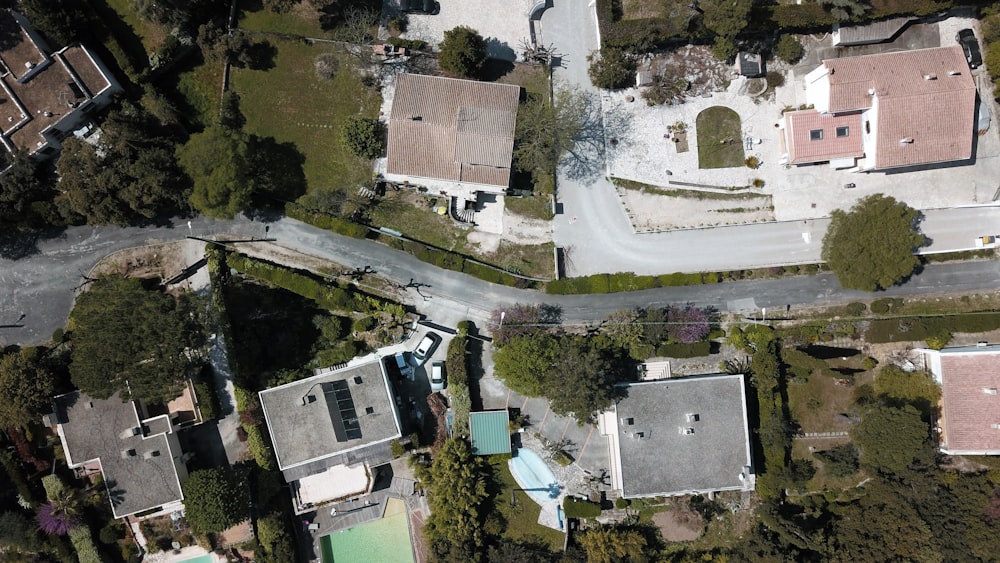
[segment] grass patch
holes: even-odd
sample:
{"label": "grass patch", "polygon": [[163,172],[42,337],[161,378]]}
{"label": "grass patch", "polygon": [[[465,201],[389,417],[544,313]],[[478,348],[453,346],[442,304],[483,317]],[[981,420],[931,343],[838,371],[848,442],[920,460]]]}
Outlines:
{"label": "grass patch", "polygon": [[802,459],[811,461],[816,469],[815,475],[805,485],[804,490],[809,491],[840,490],[856,486],[866,475],[860,470],[853,475],[845,477],[837,477],[828,473],[824,463],[813,454],[808,448],[813,447],[818,452],[829,450],[838,445],[849,443],[848,437],[817,440],[797,440],[793,442],[792,451],[792,459]]}
{"label": "grass patch", "polygon": [[447,250],[465,253],[467,244],[466,236],[472,228],[460,228],[446,215],[440,215],[434,210],[441,206],[448,206],[450,202],[447,196],[425,195],[412,190],[389,192],[371,211],[372,222],[379,227],[387,227],[401,232],[407,236]]}
{"label": "grass patch", "polygon": [[[482,256],[483,261],[497,265],[519,274],[540,278],[551,279],[554,274],[554,243],[550,242],[535,245],[517,244],[505,240],[500,243],[497,253]],[[474,255],[481,255],[479,252]]]}
{"label": "grass patch", "polygon": [[[498,481],[502,488],[496,499],[496,506],[507,522],[506,528],[503,535],[511,540],[523,540],[536,539],[547,545],[552,553],[561,551],[563,543],[563,533],[537,523],[541,508],[528,494],[521,490],[510,472],[506,459],[490,460]],[[515,502],[512,507],[511,503],[512,493]]]}
{"label": "grass patch", "polygon": [[[857,374],[854,379],[854,385],[838,385],[835,378],[817,374],[811,375],[805,383],[788,383],[788,401],[793,417],[798,423],[802,432],[833,432],[848,431],[851,425],[848,421],[836,418],[838,414],[850,412],[853,401],[852,393],[855,386],[869,382],[874,378],[869,374]],[[844,360],[829,361],[830,366],[839,369],[862,369],[863,355],[859,354]]]}
{"label": "grass patch", "polygon": [[741,124],[739,116],[734,110],[721,106],[713,106],[702,111],[697,117],[696,128],[699,162],[699,168],[704,169],[739,167],[744,166],[744,153],[741,135]]}
{"label": "grass patch", "polygon": [[506,208],[512,212],[527,218],[546,220],[551,220],[554,216],[552,209],[551,200],[548,195],[538,195],[521,197],[507,196],[505,199]]}
{"label": "grass patch", "polygon": [[[143,47],[147,53],[155,50],[162,45],[169,34],[170,30],[161,25],[151,22],[140,17],[133,7],[133,0],[104,0],[107,4],[131,30],[134,35],[141,41]],[[99,0],[93,3],[100,4]]]}
{"label": "grass patch", "polygon": [[348,58],[337,53],[341,63],[340,70],[331,81],[318,78],[312,64],[318,55],[338,52],[331,45],[306,43],[290,40],[270,39],[277,50],[274,69],[264,71],[233,68],[231,84],[241,97],[241,109],[247,120],[246,131],[260,135],[273,137],[279,142],[292,142],[305,157],[304,169],[308,190],[327,189],[353,194],[359,185],[371,180],[372,172],[368,162],[353,155],[340,144],[340,129],[349,117],[376,117],[381,101],[378,92],[364,86]]}
{"label": "grass patch", "polygon": [[190,112],[187,117],[192,123],[205,127],[218,121],[219,106],[223,76],[223,67],[221,63],[217,64],[204,62],[198,54],[194,61],[194,66],[178,73],[175,80],[176,92],[182,97]]}
{"label": "grass patch", "polygon": [[324,38],[328,36],[320,24],[320,12],[312,2],[299,2],[288,13],[276,14],[265,8],[254,11],[244,11],[240,14],[239,27],[246,30],[307,37]]}

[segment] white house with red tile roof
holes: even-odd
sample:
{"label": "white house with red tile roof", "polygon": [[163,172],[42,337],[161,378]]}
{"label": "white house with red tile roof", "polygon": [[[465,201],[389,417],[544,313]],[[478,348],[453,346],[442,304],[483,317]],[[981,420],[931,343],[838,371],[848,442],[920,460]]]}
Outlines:
{"label": "white house with red tile roof", "polygon": [[805,77],[806,97],[811,109],[787,112],[778,126],[782,128],[786,162],[795,165],[828,162],[835,168],[857,171],[878,171],[968,160],[972,159],[975,134],[977,89],[960,45],[826,60]]}
{"label": "white house with red tile roof", "polygon": [[391,181],[423,185],[435,192],[444,192],[474,200],[476,192],[503,194],[510,183],[515,124],[520,96],[520,86],[402,73],[397,79],[388,126],[388,142],[385,178]]}
{"label": "white house with red tile roof", "polygon": [[967,347],[947,348],[940,350],[919,350],[926,366],[942,389],[941,409],[938,424],[940,448],[942,452],[952,455],[1000,455],[1000,352],[1000,345],[981,345]]}

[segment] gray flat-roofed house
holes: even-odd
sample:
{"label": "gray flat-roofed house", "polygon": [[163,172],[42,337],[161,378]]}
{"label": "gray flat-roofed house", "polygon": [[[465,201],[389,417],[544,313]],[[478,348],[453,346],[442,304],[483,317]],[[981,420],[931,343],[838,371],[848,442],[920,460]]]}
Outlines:
{"label": "gray flat-roofed house", "polygon": [[598,417],[601,433],[609,437],[612,486],[625,498],[668,496],[728,490],[752,490],[754,485],[743,375],[708,375],[624,384],[619,386],[621,400]]}
{"label": "gray flat-roofed house", "polygon": [[54,397],[55,419],[69,467],[74,468],[99,467],[108,490],[114,516],[120,518],[137,513],[160,509],[165,512],[182,508],[183,493],[180,485],[188,475],[177,436],[167,415],[148,417],[142,404],[137,401],[123,402],[117,393],[106,400],[94,399],[79,391]]}
{"label": "gray flat-roofed house", "polygon": [[391,386],[381,360],[376,359],[261,391],[259,395],[280,469],[288,482],[301,479],[338,465],[354,466],[360,463],[375,466],[392,460],[389,442],[402,436],[400,422]]}

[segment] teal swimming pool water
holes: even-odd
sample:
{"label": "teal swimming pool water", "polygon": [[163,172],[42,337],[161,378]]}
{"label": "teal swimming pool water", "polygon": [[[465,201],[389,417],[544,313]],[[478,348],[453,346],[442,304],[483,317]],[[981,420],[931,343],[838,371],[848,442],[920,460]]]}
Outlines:
{"label": "teal swimming pool water", "polygon": [[179,563],[214,563],[214,560],[211,554],[207,554],[195,558],[183,560]]}
{"label": "teal swimming pool water", "polygon": [[408,515],[402,501],[398,499],[389,499],[383,518],[373,522],[324,536],[320,539],[322,563],[369,563],[373,562],[398,563],[414,563],[413,551],[408,524]]}
{"label": "teal swimming pool water", "polygon": [[513,476],[521,488],[526,492],[540,505],[558,497],[560,492],[560,487],[553,473],[536,453],[526,448],[522,448],[517,451],[517,455],[509,460],[509,467]]}

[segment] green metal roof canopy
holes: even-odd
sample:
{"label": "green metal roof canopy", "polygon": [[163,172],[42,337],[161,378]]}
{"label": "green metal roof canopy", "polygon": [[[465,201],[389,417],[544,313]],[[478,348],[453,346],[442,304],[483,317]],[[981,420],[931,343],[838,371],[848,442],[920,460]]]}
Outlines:
{"label": "green metal roof canopy", "polygon": [[480,455],[511,454],[511,441],[508,423],[509,417],[508,411],[506,409],[497,411],[470,412],[470,425],[473,453]]}

